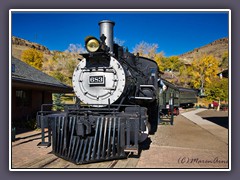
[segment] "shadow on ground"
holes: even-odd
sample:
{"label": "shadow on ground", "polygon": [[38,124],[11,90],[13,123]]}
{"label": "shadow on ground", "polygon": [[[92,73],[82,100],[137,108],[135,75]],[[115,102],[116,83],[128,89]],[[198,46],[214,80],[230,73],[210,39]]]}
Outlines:
{"label": "shadow on ground", "polygon": [[25,128],[17,127],[15,128],[16,130],[16,135],[29,132],[34,130],[36,129]]}
{"label": "shadow on ground", "polygon": [[140,149],[143,150],[148,150],[150,147],[150,145],[152,142],[151,138],[148,137],[144,142],[140,143]]}
{"label": "shadow on ground", "polygon": [[228,117],[201,117],[205,120],[207,120],[214,123],[227,129],[228,129],[229,125]]}
{"label": "shadow on ground", "polygon": [[211,110],[207,110],[196,114],[197,115],[201,117],[205,120],[207,120],[218,125],[223,127],[227,129],[229,128],[229,124],[228,111],[221,111]]}
{"label": "shadow on ground", "polygon": [[148,137],[145,141],[139,144],[139,149],[137,154],[131,153],[130,153],[128,157],[135,158],[139,158],[140,157],[143,150],[149,150],[150,146],[150,145],[152,142],[151,138]]}

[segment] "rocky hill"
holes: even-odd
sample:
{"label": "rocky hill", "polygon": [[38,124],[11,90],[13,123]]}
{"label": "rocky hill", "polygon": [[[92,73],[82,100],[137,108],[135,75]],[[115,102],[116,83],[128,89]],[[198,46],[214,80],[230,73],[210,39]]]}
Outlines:
{"label": "rocky hill", "polygon": [[42,45],[32,42],[28,41],[24,39],[12,36],[12,56],[20,60],[22,60],[21,56],[24,51],[30,48],[36,49],[41,52],[42,52],[43,56],[43,63],[41,71],[53,77],[66,84],[71,86],[71,78],[74,69],[77,65],[79,63],[78,58],[83,58],[78,53],[67,49],[67,50],[63,52],[54,50],[54,51],[49,50],[48,48]]}
{"label": "rocky hill", "polygon": [[[195,49],[191,51],[185,53],[178,56],[179,58],[182,62],[191,66],[191,64],[195,57],[196,58],[201,58],[204,54],[208,55],[212,55],[220,62],[222,62],[222,57],[225,52],[228,52],[228,38],[222,38],[206,45]],[[161,77],[175,84],[176,85],[186,87],[179,79],[180,75],[178,71],[174,72],[164,72],[163,76]],[[226,67],[221,67],[224,68]]]}
{"label": "rocky hill", "polygon": [[[50,50],[45,46],[32,42],[29,41],[18,37],[12,36],[12,56],[14,56],[16,58],[21,60],[21,56],[23,51],[28,49],[31,48],[36,49],[42,52],[43,52],[44,62],[46,62],[48,60],[53,58],[54,54],[59,53],[66,54],[66,52],[56,51],[57,50],[52,51]],[[79,59],[79,53],[70,53],[71,56],[77,59],[78,57]],[[68,54],[69,56],[69,53]],[[81,56],[80,57],[81,59]]]}
{"label": "rocky hill", "polygon": [[220,61],[222,60],[222,57],[223,53],[228,51],[228,38],[222,38],[204,46],[200,47],[188,52],[181,55],[179,55],[179,59],[186,63],[191,64],[194,58],[198,58],[205,54],[209,55],[211,54],[217,59]]}
{"label": "rocky hill", "polygon": [[[220,61],[222,61],[222,55],[226,52],[228,51],[228,38],[221,38],[211,43],[201,47],[195,49],[178,56],[180,60],[187,64],[191,64],[194,58],[198,58],[202,56],[204,54],[210,55],[211,54]],[[46,47],[42,45],[25,40],[21,38],[15,37],[13,35],[12,40],[12,55],[17,58],[21,60],[21,55],[23,51],[30,48],[34,48],[38,50],[43,52],[44,60],[43,71],[45,71],[48,73],[47,69],[49,69],[49,60],[53,58],[54,54],[58,53],[56,52],[58,51],[51,51]],[[168,80],[178,85],[181,85],[179,81],[179,72],[164,72],[163,78]],[[83,57],[79,57],[79,54],[73,53],[67,54],[64,52],[58,52],[63,54],[61,55],[63,56],[74,59],[77,61],[78,58],[82,58]],[[55,65],[56,67],[59,65]]]}
{"label": "rocky hill", "polygon": [[46,47],[42,45],[28,41],[24,39],[13,36],[12,37],[12,45],[25,46],[29,48],[33,48],[44,52],[46,53],[50,53],[49,49]]}
{"label": "rocky hill", "polygon": [[[191,64],[194,58],[198,58],[202,56],[204,54],[210,55],[211,54],[220,61],[221,61],[223,53],[228,51],[228,38],[221,38],[211,43],[180,55],[178,56],[180,60],[182,60],[184,63]],[[38,50],[43,52],[45,58],[48,59],[53,53],[46,47],[42,45],[32,42],[26,40],[18,37],[12,36],[12,55],[17,58],[21,60],[21,56],[22,52],[23,51],[29,48],[34,48]]]}

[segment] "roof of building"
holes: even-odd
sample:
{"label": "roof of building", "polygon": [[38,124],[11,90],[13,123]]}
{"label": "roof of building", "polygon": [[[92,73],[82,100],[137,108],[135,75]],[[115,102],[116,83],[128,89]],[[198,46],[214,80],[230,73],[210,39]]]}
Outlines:
{"label": "roof of building", "polygon": [[54,78],[39,70],[14,57],[12,57],[12,80],[14,80],[20,82],[31,83],[41,85],[50,86],[58,88],[68,89],[69,90],[73,88],[69,86],[68,86]]}

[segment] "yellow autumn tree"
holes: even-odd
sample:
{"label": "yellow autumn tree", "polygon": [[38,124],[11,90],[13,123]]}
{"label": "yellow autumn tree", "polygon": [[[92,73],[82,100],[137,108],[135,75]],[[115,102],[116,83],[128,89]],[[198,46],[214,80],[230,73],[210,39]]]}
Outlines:
{"label": "yellow autumn tree", "polygon": [[190,74],[191,78],[191,83],[194,88],[202,89],[203,90],[205,86],[211,83],[213,78],[214,78],[217,76],[219,64],[218,60],[213,56],[211,55],[203,55],[202,57],[198,59],[194,59],[192,63]]}
{"label": "yellow autumn tree", "polygon": [[31,48],[29,49],[28,49],[22,52],[21,59],[28,64],[34,67],[39,70],[41,70],[43,65],[43,53],[35,49]]}
{"label": "yellow autumn tree", "polygon": [[207,95],[207,99],[211,100],[215,100],[228,101],[228,78],[225,78],[221,79],[218,77],[219,78],[214,78],[212,79],[212,83],[207,85],[205,89],[205,91]]}
{"label": "yellow autumn tree", "polygon": [[222,56],[222,60],[220,64],[220,67],[223,71],[223,69],[227,69],[228,67],[229,60],[229,56],[228,52],[224,52]]}
{"label": "yellow autumn tree", "polygon": [[165,53],[161,52],[156,54],[154,59],[158,65],[160,71],[164,71],[164,63],[163,65],[164,54]]}
{"label": "yellow autumn tree", "polygon": [[179,71],[179,69],[182,63],[181,62],[178,57],[179,56],[171,56],[167,58],[166,57],[166,62],[168,62],[168,69],[172,70],[173,71]]}
{"label": "yellow autumn tree", "polygon": [[78,59],[78,56],[76,54],[68,52],[59,52],[55,51],[54,53],[53,51],[53,57],[45,62],[43,66],[43,71],[51,76],[68,85],[72,85],[72,81],[71,79],[73,72],[75,68],[79,62],[77,59]]}
{"label": "yellow autumn tree", "polygon": [[190,64],[186,64],[182,63],[179,68],[179,80],[183,87],[189,87],[189,86],[191,79],[192,68]]}

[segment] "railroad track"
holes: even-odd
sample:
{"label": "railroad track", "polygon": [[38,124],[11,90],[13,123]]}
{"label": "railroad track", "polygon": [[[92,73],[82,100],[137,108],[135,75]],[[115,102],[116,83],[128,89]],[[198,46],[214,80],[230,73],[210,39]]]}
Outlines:
{"label": "railroad track", "polygon": [[134,156],[130,156],[126,159],[115,160],[111,160],[107,161],[94,163],[84,164],[77,165],[56,156],[52,153],[51,154],[51,149],[42,147],[39,148],[37,145],[39,142],[41,138],[40,137],[40,133],[36,132],[32,133],[34,134],[18,135],[18,140],[12,143],[12,168],[36,169],[40,169],[44,168],[49,169],[54,169],[58,168],[60,169],[64,168],[83,169],[93,168],[91,169],[100,168],[110,168],[108,169],[115,168],[134,168],[136,167],[139,160],[139,158],[135,158]]}
{"label": "railroad track", "polygon": [[85,164],[77,165],[68,161],[66,161],[63,159],[56,156],[52,154],[48,154],[40,158],[33,160],[33,161],[23,165],[22,166],[21,168],[32,169],[43,169],[41,168],[50,169],[60,169],[64,168],[71,169],[89,169],[89,168],[93,169],[97,169],[101,168],[105,169],[120,168],[136,168],[137,164],[139,160],[138,158],[133,158],[131,157],[126,159],[116,160],[107,161],[95,163]]}
{"label": "railroad track", "polygon": [[[39,169],[83,169],[97,169],[134,168],[186,168],[200,168],[199,163],[191,164],[179,164],[179,157],[199,158],[199,160],[212,160],[212,157],[216,157],[224,162],[228,160],[228,141],[224,140],[228,138],[228,129],[214,125],[206,126],[203,128],[181,115],[176,117],[174,126],[163,125],[159,125],[157,133],[150,135],[148,141],[142,147],[140,158],[130,157],[126,159],[116,160],[94,163],[79,165],[77,165],[59,158],[51,153],[51,147],[47,148],[38,148],[37,145],[41,139],[38,133],[23,135],[18,136],[19,139],[12,144],[12,168],[30,169],[32,168]],[[202,168],[227,168],[229,164],[220,162],[215,164],[206,163],[201,165]],[[211,111],[206,113],[214,113],[212,116],[216,118],[219,112]],[[212,133],[208,133],[210,129]]]}

